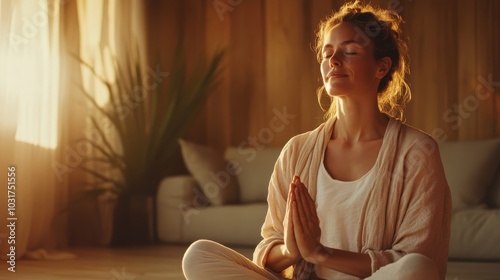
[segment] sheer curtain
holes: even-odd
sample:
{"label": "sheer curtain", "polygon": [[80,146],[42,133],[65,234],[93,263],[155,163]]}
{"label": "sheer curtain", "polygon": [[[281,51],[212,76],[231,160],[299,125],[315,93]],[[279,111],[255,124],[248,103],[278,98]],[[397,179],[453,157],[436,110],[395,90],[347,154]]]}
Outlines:
{"label": "sheer curtain", "polygon": [[[21,257],[29,250],[55,247],[55,237],[60,237],[59,233],[54,232],[55,213],[64,205],[65,186],[58,183],[50,164],[57,159],[59,145],[58,141],[59,73],[59,22],[58,18],[59,6],[50,0],[37,1],[25,0],[1,0],[0,5],[0,127],[1,134],[0,157],[1,161],[0,184],[4,189],[0,190],[1,212],[0,222],[2,235],[0,238],[8,238],[15,239],[15,251],[17,258]],[[15,188],[12,193],[7,194],[7,168],[15,166]],[[12,212],[7,212],[7,195],[10,195],[11,200]],[[15,222],[15,227],[6,232],[6,223]],[[3,257],[8,251],[6,246],[1,248]],[[18,220],[8,220],[9,216]],[[2,240],[1,245],[8,243]],[[58,241],[64,244],[64,239]]]}
{"label": "sheer curtain", "polygon": [[[112,78],[113,70],[105,65],[112,55],[119,59],[122,52],[137,43],[142,44],[142,1],[118,1],[82,0],[0,0],[0,187],[0,250],[1,258],[5,258],[10,246],[7,241],[10,235],[15,234],[16,257],[51,258],[65,258],[71,255],[45,254],[41,249],[51,252],[66,245],[95,245],[103,242],[103,228],[109,227],[100,220],[97,202],[88,204],[77,214],[63,210],[73,203],[75,195],[83,190],[82,181],[86,178],[78,168],[87,152],[78,140],[89,135],[87,116],[91,113],[78,90],[80,86],[90,90],[101,105],[108,101],[98,85],[71,55],[77,55]],[[11,165],[16,167],[15,212],[11,217],[7,207],[7,181],[8,169]],[[17,218],[15,231],[10,232],[6,226],[9,217]]]}

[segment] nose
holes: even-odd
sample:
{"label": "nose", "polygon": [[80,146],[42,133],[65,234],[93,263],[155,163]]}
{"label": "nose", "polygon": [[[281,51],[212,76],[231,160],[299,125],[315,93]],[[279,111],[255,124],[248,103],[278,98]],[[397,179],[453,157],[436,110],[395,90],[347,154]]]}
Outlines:
{"label": "nose", "polygon": [[330,57],[329,61],[329,65],[331,68],[336,67],[337,67],[341,66],[341,62],[338,57],[338,55],[339,54],[335,53]]}

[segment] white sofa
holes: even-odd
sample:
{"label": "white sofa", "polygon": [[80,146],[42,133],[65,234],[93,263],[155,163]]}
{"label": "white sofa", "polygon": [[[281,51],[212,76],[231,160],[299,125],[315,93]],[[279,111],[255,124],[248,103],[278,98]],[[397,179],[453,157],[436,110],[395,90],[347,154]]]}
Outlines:
{"label": "white sofa", "polygon": [[[280,149],[276,148],[268,148],[264,150],[248,149],[243,150],[231,147],[226,150],[224,157],[227,161],[237,162],[239,166],[237,177],[240,201],[236,204],[214,206],[208,204],[196,179],[189,175],[165,178],[160,184],[157,197],[158,236],[161,242],[176,243],[189,243],[202,238],[210,239],[231,246],[254,246],[261,240],[260,231],[267,209],[266,201],[268,182]],[[448,271],[447,280],[488,279],[500,279],[500,139],[480,141],[464,142],[447,142],[440,144],[440,152],[453,199],[453,210]]]}

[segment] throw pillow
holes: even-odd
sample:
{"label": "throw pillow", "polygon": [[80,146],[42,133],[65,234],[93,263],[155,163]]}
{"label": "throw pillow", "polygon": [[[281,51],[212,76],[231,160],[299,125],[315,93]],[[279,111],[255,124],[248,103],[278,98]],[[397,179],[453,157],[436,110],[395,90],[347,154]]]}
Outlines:
{"label": "throw pillow", "polygon": [[486,194],[492,183],[497,169],[500,163],[500,139],[495,139],[491,140],[448,142],[439,145],[440,151],[445,173],[450,189],[452,196],[452,209],[455,210],[474,207],[486,203]]}
{"label": "throw pillow", "polygon": [[184,162],[188,170],[192,175],[200,186],[202,191],[209,200],[212,205],[218,206],[228,204],[237,203],[239,196],[239,189],[236,178],[232,174],[232,169],[230,165],[226,163],[221,154],[211,147],[200,145],[180,139],[179,141]]}

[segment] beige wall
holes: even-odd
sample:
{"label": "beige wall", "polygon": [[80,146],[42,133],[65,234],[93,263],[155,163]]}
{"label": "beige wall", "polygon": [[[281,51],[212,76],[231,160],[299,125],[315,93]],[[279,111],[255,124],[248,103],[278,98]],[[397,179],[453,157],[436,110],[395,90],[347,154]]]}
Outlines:
{"label": "beige wall", "polygon": [[[172,1],[149,0],[147,4],[148,38],[151,53],[160,53],[165,68],[177,42],[182,39],[187,46],[191,66],[196,64],[195,58],[212,53],[218,48],[227,49],[220,85],[196,120],[189,137],[193,140],[213,145],[221,149],[227,145],[246,144],[255,137],[258,145],[282,146],[291,136],[315,128],[322,121],[322,113],[317,104],[315,91],[320,85],[319,67],[311,47],[314,42],[314,32],[320,19],[324,18],[332,9],[337,9],[344,1],[254,0],[201,0]],[[385,7],[391,5],[397,9],[406,21],[407,34],[410,38],[411,75],[409,79],[413,92],[413,99],[407,110],[407,122],[429,133],[434,133],[440,140],[477,139],[500,137],[500,26],[500,1],[490,0],[450,0],[436,1],[432,0],[406,1],[371,1]],[[282,111],[285,106],[287,112],[296,116],[283,126],[272,110]],[[484,81],[499,82],[489,86]],[[461,108],[459,113],[453,112],[454,108]]]}

